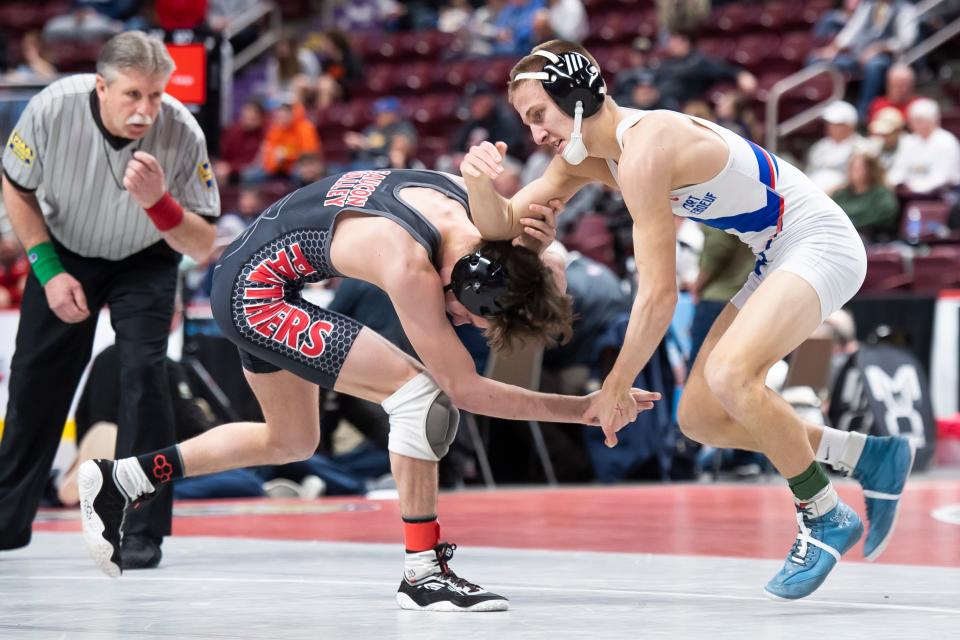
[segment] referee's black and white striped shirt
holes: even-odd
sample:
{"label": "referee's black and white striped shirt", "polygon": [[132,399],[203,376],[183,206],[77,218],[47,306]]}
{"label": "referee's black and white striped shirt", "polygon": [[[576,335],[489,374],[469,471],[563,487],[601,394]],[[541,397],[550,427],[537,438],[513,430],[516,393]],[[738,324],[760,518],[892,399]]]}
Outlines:
{"label": "referee's black and white striped shirt", "polygon": [[82,74],[56,81],[31,99],[9,137],[2,156],[3,170],[8,180],[22,191],[35,191],[49,229],[53,236],[68,249],[83,256],[118,260],[131,255],[161,240],[161,236],[144,211],[123,187],[124,171],[134,151],[139,149],[156,157],[164,172],[168,191],[185,209],[206,217],[214,218],[220,215],[219,193],[207,152],[203,133],[195,119],[179,101],[165,94],[156,120],[145,137],[136,142],[114,136],[104,128],[99,112],[99,101],[94,90],[95,74]]}

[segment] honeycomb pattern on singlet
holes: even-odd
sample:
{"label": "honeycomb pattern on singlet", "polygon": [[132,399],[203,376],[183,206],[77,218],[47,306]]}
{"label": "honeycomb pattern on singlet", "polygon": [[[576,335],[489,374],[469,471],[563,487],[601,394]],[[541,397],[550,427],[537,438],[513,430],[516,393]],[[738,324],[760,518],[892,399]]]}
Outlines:
{"label": "honeycomb pattern on singlet", "polygon": [[[362,328],[361,324],[351,319],[316,306],[304,300],[300,294],[303,284],[316,282],[338,275],[326,262],[327,250],[330,234],[329,230],[303,229],[288,233],[266,244],[248,258],[240,269],[231,289],[231,315],[234,326],[245,339],[263,348],[279,353],[292,360],[336,378],[350,348]],[[295,271],[297,277],[291,278],[265,266],[266,261],[276,261],[283,252],[287,262],[315,271],[302,276],[302,270]],[[250,278],[257,271],[274,275],[280,283],[274,285],[255,281]],[[275,312],[257,316],[254,306],[269,306],[278,305]],[[323,342],[322,351],[317,355],[318,346],[311,336],[318,336]],[[297,348],[291,348],[288,342],[292,333],[296,335]],[[315,327],[316,323],[330,323],[329,331]],[[264,297],[250,298],[249,294],[255,291],[262,292]],[[251,325],[251,319],[255,325],[272,335],[265,335]],[[288,323],[288,331],[284,331],[284,323]],[[308,264],[304,267],[300,255]],[[293,250],[299,248],[299,255]],[[293,313],[298,317],[289,318]]]}

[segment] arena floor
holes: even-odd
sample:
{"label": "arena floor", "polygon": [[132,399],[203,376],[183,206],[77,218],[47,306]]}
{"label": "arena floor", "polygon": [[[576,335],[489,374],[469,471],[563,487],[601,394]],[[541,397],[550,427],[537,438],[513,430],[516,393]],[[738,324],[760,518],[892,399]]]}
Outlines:
{"label": "arena floor", "polygon": [[[650,485],[611,488],[475,491],[444,494],[440,511],[444,537],[460,546],[452,565],[461,575],[511,598],[510,612],[475,614],[425,613],[398,610],[393,597],[401,574],[397,502],[359,499],[322,499],[310,503],[272,500],[178,503],[173,537],[164,544],[165,560],[158,571],[128,572],[117,581],[102,576],[85,555],[74,511],[42,511],[33,542],[27,549],[0,554],[0,637],[6,640],[67,638],[287,639],[366,638],[494,638],[501,640],[536,638],[799,638],[818,625],[833,638],[956,638],[960,624],[960,479],[915,478],[909,486],[896,536],[879,563],[864,563],[859,545],[851,551],[822,588],[807,600],[789,603],[770,601],[762,595],[762,587],[778,568],[796,531],[787,488],[778,482],[744,485]],[[840,482],[841,496],[863,512],[858,485]]]}

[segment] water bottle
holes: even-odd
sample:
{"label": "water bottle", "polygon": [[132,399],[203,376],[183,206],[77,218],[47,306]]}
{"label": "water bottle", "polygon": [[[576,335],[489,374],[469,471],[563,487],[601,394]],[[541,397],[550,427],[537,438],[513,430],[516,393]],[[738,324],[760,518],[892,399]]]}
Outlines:
{"label": "water bottle", "polygon": [[906,239],[909,244],[918,244],[922,230],[922,216],[920,210],[915,206],[910,206],[907,211],[907,218],[905,228],[905,233]]}

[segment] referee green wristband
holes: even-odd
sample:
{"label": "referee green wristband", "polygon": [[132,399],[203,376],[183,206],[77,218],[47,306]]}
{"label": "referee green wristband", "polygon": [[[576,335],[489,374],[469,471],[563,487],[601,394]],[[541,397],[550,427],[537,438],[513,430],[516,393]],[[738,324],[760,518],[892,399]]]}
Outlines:
{"label": "referee green wristband", "polygon": [[47,241],[36,245],[27,251],[28,260],[35,275],[43,287],[50,279],[59,274],[65,272],[65,270],[51,242]]}

